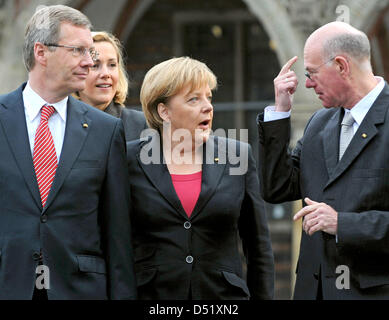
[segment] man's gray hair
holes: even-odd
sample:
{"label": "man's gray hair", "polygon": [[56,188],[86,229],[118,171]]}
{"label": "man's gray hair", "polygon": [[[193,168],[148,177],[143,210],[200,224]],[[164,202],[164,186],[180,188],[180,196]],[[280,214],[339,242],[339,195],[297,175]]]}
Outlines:
{"label": "man's gray hair", "polygon": [[25,66],[28,72],[32,70],[35,64],[34,49],[35,43],[39,42],[43,44],[48,43],[57,43],[60,39],[60,26],[62,22],[67,22],[75,26],[79,26],[87,28],[91,31],[92,25],[89,19],[81,12],[73,8],[62,5],[54,5],[52,6],[44,6],[40,9],[38,9],[28,23],[26,28],[23,52],[23,57]]}
{"label": "man's gray hair", "polygon": [[323,48],[323,59],[327,60],[331,59],[337,55],[344,54],[360,62],[366,60],[370,61],[370,45],[368,37],[362,32],[358,33],[346,33],[335,36],[325,41]]}

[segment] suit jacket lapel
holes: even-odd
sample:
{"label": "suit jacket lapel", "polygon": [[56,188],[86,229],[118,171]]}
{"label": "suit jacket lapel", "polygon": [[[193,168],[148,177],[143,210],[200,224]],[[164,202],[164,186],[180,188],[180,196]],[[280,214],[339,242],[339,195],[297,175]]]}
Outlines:
{"label": "suit jacket lapel", "polygon": [[[202,180],[201,191],[198,200],[190,217],[191,220],[198,214],[213,195],[219,182],[225,167],[225,163],[221,164],[215,161],[215,158],[218,154],[217,144],[214,143],[214,137],[210,137],[206,144],[204,145],[203,150]],[[142,161],[139,152],[137,155],[137,159],[140,166],[153,185],[170,204],[175,208],[178,213],[186,219],[189,219],[175,191],[168,168],[163,162],[163,156],[161,151],[159,160],[161,164],[146,164]],[[154,136],[149,143],[148,149],[155,150],[161,150],[159,136]],[[227,149],[223,140],[223,146],[221,149],[223,153]],[[223,158],[219,157],[223,159],[227,159],[225,154]],[[141,148],[145,145],[143,144]]]}
{"label": "suit jacket lapel", "polygon": [[[332,183],[336,179],[351,165],[354,160],[377,134],[378,132],[376,125],[383,123],[384,121],[389,104],[389,86],[386,84],[383,90],[374,103],[362,122],[341,159],[335,169],[326,186]],[[339,146],[339,138],[336,145]]]}
{"label": "suit jacket lapel", "polygon": [[[87,116],[88,111],[86,107],[73,98],[69,97],[67,109],[67,115],[65,135],[59,163],[57,168],[56,173],[46,204],[44,211],[46,211],[59,191],[66,177],[70,171],[82,148],[89,131],[91,129],[92,121]],[[86,128],[83,124],[87,124]]]}
{"label": "suit jacket lapel", "polygon": [[[140,166],[146,175],[154,186],[160,193],[176,210],[179,214],[187,218],[187,215],[175,191],[170,174],[166,165],[163,160],[163,154],[159,135],[153,135],[150,141],[141,144],[140,150],[137,155],[137,159]],[[141,160],[140,152],[147,144],[147,150],[152,150],[159,154],[159,164],[154,163],[146,164]]]}
{"label": "suit jacket lapel", "polygon": [[[210,136],[207,142],[203,148],[202,182],[201,187],[201,191],[198,200],[192,213],[190,218],[192,219],[199,214],[204,207],[213,195],[214,194],[222,176],[226,166],[227,156],[227,146],[224,139],[219,139],[214,136]],[[219,161],[216,160],[217,157]]]}
{"label": "suit jacket lapel", "polygon": [[7,102],[0,105],[0,121],[3,127],[4,133],[8,141],[15,158],[17,164],[31,193],[32,196],[38,207],[42,210],[40,195],[35,173],[28,135],[22,94],[25,84],[17,90],[9,94],[9,98]]}

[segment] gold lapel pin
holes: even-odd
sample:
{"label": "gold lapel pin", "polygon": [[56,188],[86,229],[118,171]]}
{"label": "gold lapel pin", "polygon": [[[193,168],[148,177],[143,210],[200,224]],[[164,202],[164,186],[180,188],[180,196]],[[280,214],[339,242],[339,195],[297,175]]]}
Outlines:
{"label": "gold lapel pin", "polygon": [[84,123],[83,126],[83,128],[88,128],[88,124],[86,123]]}
{"label": "gold lapel pin", "polygon": [[362,138],[365,138],[363,139],[367,138],[367,134],[365,133],[363,133],[362,136]]}
{"label": "gold lapel pin", "polygon": [[215,162],[219,162],[219,158],[215,158],[214,160]]}

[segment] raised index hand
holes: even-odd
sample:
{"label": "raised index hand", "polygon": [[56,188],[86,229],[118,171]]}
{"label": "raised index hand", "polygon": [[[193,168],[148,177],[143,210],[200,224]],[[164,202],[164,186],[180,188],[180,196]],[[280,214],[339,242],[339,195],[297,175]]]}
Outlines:
{"label": "raised index hand", "polygon": [[282,68],[278,76],[274,79],[275,97],[275,103],[276,111],[281,111],[285,112],[290,110],[292,106],[293,95],[297,88],[298,82],[297,77],[295,73],[296,72],[289,70],[298,59],[297,55],[288,61]]}

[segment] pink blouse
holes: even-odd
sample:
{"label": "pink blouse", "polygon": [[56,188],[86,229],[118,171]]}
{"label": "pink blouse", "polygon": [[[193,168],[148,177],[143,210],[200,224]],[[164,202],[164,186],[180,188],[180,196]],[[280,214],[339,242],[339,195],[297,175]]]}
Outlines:
{"label": "pink blouse", "polygon": [[193,174],[187,174],[181,175],[175,174],[171,174],[173,185],[177,194],[186,213],[190,217],[198,199],[201,190],[202,174],[202,170]]}

